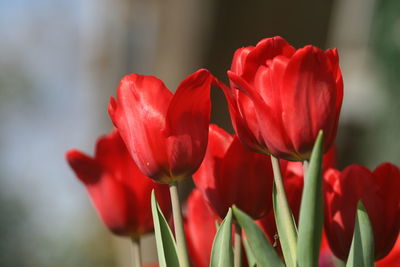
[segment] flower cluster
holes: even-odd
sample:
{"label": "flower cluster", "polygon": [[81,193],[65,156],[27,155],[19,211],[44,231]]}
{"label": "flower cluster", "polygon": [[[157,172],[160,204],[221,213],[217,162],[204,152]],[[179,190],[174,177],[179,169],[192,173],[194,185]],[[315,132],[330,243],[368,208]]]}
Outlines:
{"label": "flower cluster", "polygon": [[[117,98],[111,98],[108,110],[115,127],[112,133],[98,139],[94,158],[75,150],[67,151],[66,158],[79,180],[83,182],[95,207],[106,226],[114,233],[138,240],[141,235],[156,231],[157,245],[177,253],[166,257],[162,249],[158,250],[160,266],[221,266],[214,264],[216,257],[227,266],[240,266],[244,264],[263,266],[263,253],[269,249],[270,260],[276,259],[275,267],[283,262],[290,266],[317,266],[334,266],[332,254],[348,264],[363,259],[365,266],[379,260],[378,266],[394,266],[399,260],[400,198],[400,169],[391,163],[382,163],[373,172],[362,166],[352,164],[342,171],[335,169],[336,147],[334,146],[343,96],[343,83],[337,49],[322,50],[313,46],[296,49],[280,37],[262,39],[257,45],[238,49],[234,54],[228,77],[231,85],[224,84],[205,69],[201,69],[184,79],[173,95],[157,77],[132,74],[123,78],[117,90]],[[219,88],[225,93],[235,134],[230,134],[210,122],[211,101],[210,92],[212,86]],[[192,176],[196,187],[187,200],[183,223],[176,191],[177,182]],[[167,227],[171,211],[172,204],[175,238]],[[357,254],[357,246],[370,248],[370,253]],[[254,247],[255,240],[260,244],[267,240],[264,251]],[[242,244],[246,249],[246,257],[241,257]],[[231,253],[233,241],[235,253],[234,258]],[[150,197],[153,189],[156,197]],[[305,230],[311,224],[312,231]],[[371,244],[361,242],[373,240]],[[367,220],[363,221],[364,210]]]}

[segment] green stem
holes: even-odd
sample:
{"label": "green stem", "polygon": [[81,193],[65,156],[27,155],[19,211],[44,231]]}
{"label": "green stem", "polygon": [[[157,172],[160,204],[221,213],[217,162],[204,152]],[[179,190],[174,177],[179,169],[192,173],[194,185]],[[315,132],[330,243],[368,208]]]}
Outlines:
{"label": "green stem", "polygon": [[279,162],[279,159],[271,155],[271,160],[274,176],[274,180],[276,191],[278,205],[281,209],[280,212],[282,215],[283,226],[287,233],[288,245],[290,252],[291,257],[294,263],[296,262],[297,238],[296,228],[294,222],[292,214],[286,195]]}
{"label": "green stem", "polygon": [[169,185],[170,187],[170,192],[172,207],[174,223],[176,243],[177,243],[178,256],[180,265],[180,267],[189,267],[189,261],[186,242],[182,219],[181,209],[178,192],[177,183],[178,182],[174,182]]}
{"label": "green stem", "polygon": [[240,224],[235,224],[235,228],[234,243],[234,267],[241,267],[242,265],[242,258],[241,233],[241,227],[238,225]]}
{"label": "green stem", "polygon": [[141,247],[140,242],[140,237],[133,237],[131,238],[132,250],[132,259],[133,267],[141,267],[142,265],[141,255],[140,250]]}

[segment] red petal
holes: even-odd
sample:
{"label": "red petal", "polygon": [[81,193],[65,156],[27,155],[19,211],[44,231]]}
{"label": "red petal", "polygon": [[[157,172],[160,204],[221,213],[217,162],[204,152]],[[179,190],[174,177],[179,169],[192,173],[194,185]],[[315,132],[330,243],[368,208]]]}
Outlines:
{"label": "red petal", "polygon": [[[233,127],[236,133],[243,144],[253,151],[263,152],[265,149],[265,145],[259,132],[258,127],[255,127],[256,123],[258,125],[255,113],[252,109],[253,104],[249,97],[242,92],[234,92],[238,89],[232,89],[227,86],[223,83],[218,80],[216,86],[223,90],[223,92],[227,101],[231,119]],[[242,113],[240,110],[247,112],[246,114]],[[239,110],[239,104],[240,103],[241,107]],[[235,75],[232,72],[231,75]]]}
{"label": "red petal", "polygon": [[259,128],[266,146],[262,151],[267,154],[267,153],[271,153],[279,157],[293,159],[292,150],[290,144],[287,140],[286,143],[284,137],[285,133],[282,129],[281,118],[280,119],[281,114],[278,112],[276,112],[269,106],[264,101],[258,91],[244,80],[240,77],[231,72],[228,72],[228,76],[233,83],[250,97],[253,102],[254,106],[254,111],[257,117],[258,125]]}
{"label": "red petal", "polygon": [[244,69],[246,61],[246,59],[248,55],[255,47],[253,46],[248,46],[250,47],[245,47],[237,49],[234,54],[230,70],[240,76],[241,75],[243,74]]}
{"label": "red petal", "polygon": [[373,202],[371,201],[371,206],[370,210],[374,212],[373,214],[369,214],[374,223],[374,231],[376,236],[375,243],[376,259],[380,259],[387,255],[392,248],[397,238],[400,227],[400,195],[398,191],[400,187],[400,172],[399,168],[392,164],[388,163],[381,163],[373,172],[375,182],[377,186],[377,192]]}
{"label": "red petal", "polygon": [[199,166],[204,156],[206,150],[208,137],[208,129],[210,118],[211,107],[210,92],[211,84],[214,78],[207,70],[201,69],[186,78],[179,86],[171,101],[167,114],[165,135],[168,137],[167,142],[167,149],[170,168],[173,176],[178,175],[191,175]]}
{"label": "red petal", "polygon": [[336,83],[336,76],[332,73],[327,57],[322,50],[308,45],[307,47],[297,50],[289,62],[282,80],[281,94],[282,100],[283,122],[296,150],[298,154],[307,156],[310,153],[319,130],[324,130],[326,143],[331,144],[336,133],[333,126],[337,125],[337,112],[335,108],[337,96]]}
{"label": "red petal", "polygon": [[91,200],[103,222],[114,234],[121,235],[129,235],[136,231],[138,226],[138,218],[131,218],[135,221],[129,221],[130,213],[134,214],[138,214],[137,205],[133,206],[128,205],[130,202],[135,203],[139,203],[136,200],[134,195],[129,192],[128,188],[124,187],[120,182],[113,178],[112,173],[105,172],[97,184],[87,186],[87,190],[90,196]]}
{"label": "red petal", "polygon": [[137,165],[133,161],[124,143],[116,128],[112,133],[103,136],[97,140],[96,146],[96,150],[95,155],[96,159],[109,169],[112,170],[118,170],[129,164]]}
{"label": "red petal", "polygon": [[225,205],[223,202],[221,206],[221,201],[220,196],[216,190],[218,186],[217,183],[218,176],[220,175],[220,169],[223,158],[233,139],[233,137],[223,130],[216,125],[210,125],[207,150],[203,161],[200,167],[197,172],[193,176],[193,180],[196,186],[202,193],[206,197],[209,202],[215,204],[214,208],[223,212]]}
{"label": "red petal", "polygon": [[216,233],[216,222],[220,222],[220,220],[213,210],[209,206],[203,197],[199,190],[194,189],[190,195],[187,202],[187,224],[185,225],[188,242],[189,251],[196,267],[205,267],[209,265],[213,240]]}
{"label": "red petal", "polygon": [[283,124],[282,102],[284,101],[281,96],[281,86],[284,73],[288,62],[287,58],[279,56],[268,62],[267,61],[267,66],[261,66],[258,70],[255,77],[254,86],[262,99],[263,99],[264,107],[260,105],[256,105],[256,112],[259,117],[259,126],[261,129],[264,139],[267,144],[269,149],[274,155],[285,158],[289,155],[294,154],[295,151],[291,141],[287,134]]}
{"label": "red petal", "polygon": [[275,37],[263,39],[256,45],[255,49],[252,50],[246,58],[246,61],[242,77],[247,81],[250,82],[254,79],[254,76],[257,70],[261,65],[265,65],[266,61],[280,55],[287,57],[291,57],[296,50],[285,40],[279,36],[275,36]]}
{"label": "red petal", "polygon": [[270,211],[272,207],[272,192],[273,176],[271,162],[269,157],[263,154],[251,152],[243,146],[236,136],[225,154],[221,166],[220,176],[215,178],[218,178],[217,189],[218,193],[223,199],[226,204],[225,208],[225,212],[219,215],[224,216],[231,205],[236,205],[254,219],[258,219],[262,217]]}
{"label": "red petal", "polygon": [[400,266],[400,234],[399,234],[396,242],[393,249],[390,251],[389,255],[384,258],[378,262],[376,264],[377,267],[389,267]]}
{"label": "red petal", "polygon": [[85,184],[90,184],[98,182],[101,177],[103,170],[102,166],[96,160],[77,150],[74,149],[67,151],[66,156],[67,161],[79,179]]}
{"label": "red petal", "polygon": [[109,106],[109,112],[112,119],[132,156],[140,169],[148,176],[157,180],[164,176],[168,166],[168,160],[165,147],[166,137],[162,134],[165,127],[165,117],[172,95],[165,86],[162,81],[152,76],[145,76],[133,74],[127,76],[122,79],[118,88],[118,102],[112,99]]}

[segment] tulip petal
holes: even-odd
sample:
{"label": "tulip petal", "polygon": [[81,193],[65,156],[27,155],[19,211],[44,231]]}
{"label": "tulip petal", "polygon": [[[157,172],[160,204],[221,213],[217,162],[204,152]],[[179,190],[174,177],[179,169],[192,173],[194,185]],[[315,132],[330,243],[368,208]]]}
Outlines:
{"label": "tulip petal", "polygon": [[399,232],[397,240],[393,248],[390,252],[388,256],[385,257],[381,260],[376,263],[376,266],[379,267],[387,267],[400,266],[400,234]]}
{"label": "tulip petal", "polygon": [[218,205],[218,203],[221,203],[221,197],[217,191],[218,183],[218,178],[220,175],[221,162],[233,139],[234,138],[225,131],[217,126],[218,125],[211,124],[209,130],[208,144],[206,153],[203,161],[200,167],[197,172],[193,176],[193,180],[197,188],[199,189],[209,202],[215,204],[214,207],[221,216],[223,217],[226,213],[225,205]]}
{"label": "tulip petal", "polygon": [[254,87],[250,86],[245,80],[231,72],[228,72],[229,79],[239,88],[250,97],[253,102],[254,106],[254,111],[257,117],[258,125],[263,137],[264,143],[265,141],[266,148],[259,148],[258,151],[261,151],[266,154],[272,154],[284,158],[290,158],[294,160],[298,160],[298,158],[294,158],[294,156],[290,149],[291,145],[289,141],[281,135],[285,135],[285,131],[282,130],[282,124],[278,122],[281,120],[280,115],[273,111],[263,100],[260,94],[256,91]]}
{"label": "tulip petal", "polygon": [[234,54],[230,70],[240,76],[241,74],[242,76],[243,72],[246,62],[246,59],[248,55],[255,47],[253,46],[248,46],[250,47],[245,47],[237,49]]}
{"label": "tulip petal", "polygon": [[377,189],[377,193],[378,195],[371,204],[374,208],[370,208],[369,212],[374,212],[370,215],[372,221],[375,221],[374,228],[377,236],[375,239],[375,246],[378,252],[375,259],[381,259],[389,253],[395,243],[397,235],[393,233],[398,233],[400,228],[400,195],[397,190],[400,188],[400,169],[394,165],[389,163],[381,163],[373,172],[373,174]]}
{"label": "tulip petal", "polygon": [[[331,137],[332,141],[332,143],[336,136],[338,125],[341,108],[343,100],[343,93],[344,95],[343,89],[344,87],[342,74],[339,65],[339,58],[337,49],[333,49],[329,49],[325,51],[325,54],[328,58],[327,62],[330,66],[330,69],[336,79],[336,102],[334,111],[334,115],[333,115],[336,119],[332,129],[333,136]],[[325,149],[330,149],[328,148],[332,145],[330,143],[326,143]]]}
{"label": "tulip petal", "polygon": [[103,170],[101,166],[96,160],[77,150],[73,149],[66,152],[66,158],[69,164],[79,179],[85,184],[89,184],[96,183],[101,177]]}
{"label": "tulip petal", "polygon": [[141,171],[148,176],[156,179],[163,176],[168,168],[168,162],[163,133],[165,126],[165,115],[172,97],[172,93],[166,88],[162,81],[152,76],[145,76],[133,74],[123,78],[120,83],[117,96],[118,102],[111,98],[109,109],[110,116],[114,124],[118,129],[132,156]]}
{"label": "tulip petal", "polygon": [[[123,180],[124,175],[120,170],[129,167],[133,166],[137,169],[136,165],[131,158],[125,144],[119,134],[117,130],[116,130],[111,133],[103,136],[97,140],[96,146],[95,157],[105,166],[110,170],[113,170],[114,173],[118,173],[122,174],[115,178],[119,180]],[[130,170],[125,170],[124,173],[129,173]],[[127,161],[132,163],[127,165]]]}
{"label": "tulip petal", "polygon": [[[260,66],[256,74],[254,84],[257,91],[262,99],[262,103],[264,103],[264,107],[261,105],[254,105],[259,119],[259,126],[263,135],[264,140],[268,140],[267,144],[269,149],[274,155],[286,157],[286,154],[291,154],[295,151],[292,143],[284,127],[282,115],[283,111],[282,106],[282,102],[286,100],[281,97],[281,87],[283,76],[285,72],[288,61],[289,60],[281,55],[266,63],[269,66]],[[268,105],[268,109],[264,108]]]}
{"label": "tulip petal", "polygon": [[247,55],[243,73],[241,76],[247,81],[250,82],[254,79],[254,76],[259,66],[263,65],[268,60],[280,55],[287,57],[291,57],[296,50],[285,40],[281,36],[276,36],[271,38],[266,38],[260,41],[252,51]]}
{"label": "tulip petal", "polygon": [[307,46],[295,52],[288,64],[281,85],[282,110],[283,123],[296,150],[299,155],[310,153],[309,149],[313,144],[317,136],[319,130],[323,130],[326,135],[326,142],[330,145],[333,139],[331,135],[333,129],[337,122],[335,117],[337,113],[330,111],[336,107],[337,90],[336,92],[336,74],[332,73],[328,60],[323,51],[315,47]]}
{"label": "tulip petal", "polygon": [[218,215],[213,211],[204,198],[199,190],[195,188],[188,198],[187,205],[187,218],[185,226],[187,236],[189,251],[192,259],[196,266],[201,267],[209,265],[213,241],[216,231],[215,223],[219,221],[220,222]]}
{"label": "tulip petal", "polygon": [[[257,134],[258,130],[258,124],[256,116],[253,109],[253,104],[249,97],[243,93],[240,92],[236,89],[232,89],[227,86],[218,80],[216,86],[222,89],[228,104],[228,107],[232,124],[235,131],[239,138],[246,147],[251,150],[257,152],[262,152],[265,150],[265,146],[261,136],[261,134]],[[236,96],[240,97],[242,99],[237,102]],[[241,107],[239,110],[239,102],[241,102]],[[232,87],[235,86],[232,81]]]}
{"label": "tulip petal", "polygon": [[244,147],[236,136],[235,136],[220,165],[220,175],[217,184],[219,194],[224,194],[223,199],[226,203],[226,208],[234,204],[244,211],[254,219],[259,219],[269,212],[272,208],[272,189],[273,179],[271,162],[269,156],[263,154],[251,152]]}
{"label": "tulip petal", "polygon": [[[139,217],[133,215],[138,213],[138,205],[129,205],[132,203],[139,203],[135,195],[131,193],[128,186],[127,186],[113,178],[112,174],[106,171],[102,176],[98,183],[99,184],[88,184],[86,188],[90,196],[91,200],[102,220],[111,231],[117,235],[125,235],[127,236],[135,234],[139,235],[140,234],[151,231],[152,226],[149,222],[149,218],[144,218],[143,214]],[[147,220],[147,223],[139,222],[142,219]],[[145,224],[148,228],[144,228]],[[137,226],[142,226],[142,228]]]}
{"label": "tulip petal", "polygon": [[213,77],[206,69],[201,69],[189,76],[181,83],[172,99],[167,113],[165,134],[167,137],[167,150],[170,168],[172,176],[182,174],[183,172],[192,171],[192,173],[185,173],[190,176],[199,166],[204,156],[206,150],[208,137],[208,127],[210,119],[211,106],[210,93],[211,84],[213,81]]}

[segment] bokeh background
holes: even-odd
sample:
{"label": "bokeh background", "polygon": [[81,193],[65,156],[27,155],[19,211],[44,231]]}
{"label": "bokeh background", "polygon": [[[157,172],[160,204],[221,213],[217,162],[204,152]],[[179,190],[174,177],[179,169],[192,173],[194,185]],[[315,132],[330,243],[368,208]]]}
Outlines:
{"label": "bokeh background", "polygon": [[[93,154],[95,139],[112,128],[107,112],[109,97],[114,94],[119,81],[125,74],[136,73],[159,76],[172,91],[182,79],[199,68],[205,67],[225,82],[233,53],[237,48],[255,44],[262,38],[281,35],[296,47],[313,44],[323,48],[338,47],[345,86],[345,94],[338,136],[338,167],[342,168],[351,163],[363,164],[371,168],[384,161],[400,164],[400,103],[400,0],[310,0],[296,1],[178,0],[4,0],[0,2],[0,261],[1,267],[50,266],[129,266],[129,241],[112,237],[97,218],[83,187],[75,178],[64,159],[65,150],[75,147]],[[226,104],[220,91],[214,89],[212,120],[231,131]],[[156,261],[151,235],[146,238],[145,262]]]}

